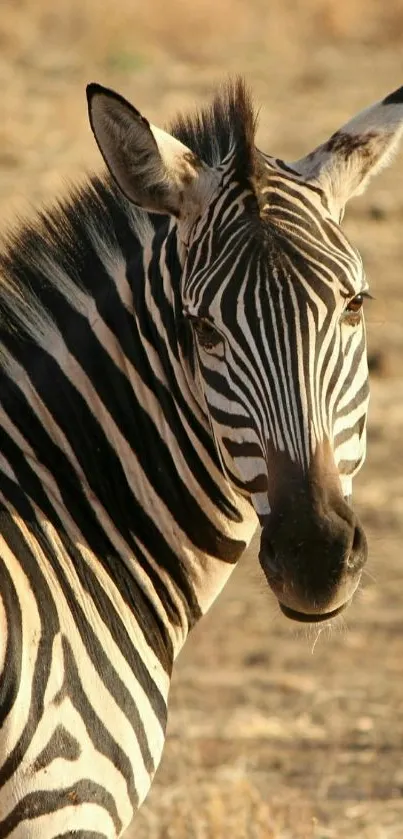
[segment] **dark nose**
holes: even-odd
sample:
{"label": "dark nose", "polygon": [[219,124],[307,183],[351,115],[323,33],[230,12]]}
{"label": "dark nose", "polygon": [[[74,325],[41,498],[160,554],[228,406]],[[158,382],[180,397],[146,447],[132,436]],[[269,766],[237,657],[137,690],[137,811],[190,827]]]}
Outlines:
{"label": "dark nose", "polygon": [[276,505],[266,520],[262,532],[260,554],[260,561],[270,586],[275,594],[284,613],[295,620],[315,622],[326,620],[340,612],[350,600],[358,585],[362,569],[367,557],[367,545],[365,535],[357,517],[339,490],[324,494],[306,485],[293,490],[288,497]]}

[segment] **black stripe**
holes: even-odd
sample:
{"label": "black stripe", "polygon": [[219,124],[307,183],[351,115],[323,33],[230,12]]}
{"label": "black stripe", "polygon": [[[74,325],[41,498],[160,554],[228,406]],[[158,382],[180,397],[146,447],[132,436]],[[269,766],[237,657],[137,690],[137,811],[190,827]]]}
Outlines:
{"label": "black stripe", "polygon": [[[22,632],[22,612],[18,594],[3,556],[0,560],[0,583],[1,597],[6,616],[7,630],[7,637],[3,668],[0,674],[0,731],[7,716],[14,705],[19,691],[21,676],[22,654],[23,643]],[[3,518],[6,513],[0,512],[0,529],[3,522]]]}
{"label": "black stripe", "polygon": [[81,752],[81,747],[79,743],[76,739],[63,725],[59,724],[55,729],[46,745],[35,759],[33,763],[33,767],[35,771],[39,771],[49,766],[55,760],[59,758],[68,761],[75,761],[79,759]]}
{"label": "black stripe", "polygon": [[79,806],[83,803],[92,803],[104,808],[108,813],[114,825],[117,835],[122,829],[122,823],[118,813],[114,799],[110,793],[102,786],[88,779],[82,779],[71,786],[60,790],[44,790],[30,793],[23,797],[7,817],[0,822],[0,839],[4,839],[18,827],[23,821],[32,822],[38,817],[56,812],[66,807],[77,806],[77,821],[79,821]]}
{"label": "black stripe", "polygon": [[[219,558],[223,545],[228,541],[211,521],[177,472],[174,453],[170,451],[149,414],[139,405],[128,379],[114,363],[89,328],[86,319],[74,312],[67,306],[59,326],[63,331],[66,344],[86,372],[94,388],[132,450],[136,455],[142,469],[159,497],[163,500],[174,520],[197,548]],[[110,475],[117,476],[127,491],[127,502],[131,503],[131,493],[120,462],[109,444],[105,434],[79,393],[65,379],[60,387],[56,387],[56,383],[65,377],[49,357],[47,384],[37,378],[36,369],[31,371],[31,376],[37,389],[57,423],[61,427],[77,456],[90,484],[94,484],[94,475],[98,476],[97,485],[93,489],[104,506],[117,524],[118,510],[110,493],[105,494],[105,485],[111,481]],[[83,425],[92,444],[83,445],[82,429],[78,424]],[[186,573],[182,573],[180,588],[190,589],[186,579]],[[185,449],[189,448],[186,436],[183,432],[178,438]],[[123,533],[129,529],[122,521],[117,527]],[[66,394],[66,401],[61,403],[60,394],[63,390]],[[102,482],[99,478],[99,462],[102,463]],[[159,561],[164,565],[164,557],[160,556]],[[181,563],[175,557],[177,568]],[[152,456],[158,452],[158,459]]]}
{"label": "black stripe", "polygon": [[[92,570],[83,559],[79,551],[66,536],[61,535],[62,542],[73,560],[75,570],[82,586],[88,592],[117,646],[129,665],[137,680],[148,697],[151,705],[163,728],[166,723],[166,702],[149,673],[129,635],[124,622],[116,610],[111,599],[107,595]],[[84,614],[74,601],[74,593],[70,592],[68,584],[65,580],[62,565],[57,568],[55,556],[52,563],[58,571],[58,578],[69,602],[74,607],[79,622],[78,626],[83,641],[89,648],[89,655],[93,657],[94,665],[99,668],[100,647],[87,622]],[[147,638],[147,623],[150,617],[144,614],[141,626]],[[132,705],[126,695],[124,706],[128,712]],[[111,684],[115,683],[118,688],[119,679],[117,675],[112,674]],[[105,671],[103,665],[100,669],[100,676],[104,679]],[[161,658],[165,651],[160,649]]]}
{"label": "black stripe", "polygon": [[[65,670],[65,679],[60,699],[67,695],[83,721],[90,739],[94,747],[99,753],[104,755],[121,774],[125,782],[130,800],[135,809],[138,805],[139,801],[136,789],[132,763],[125,751],[121,748],[95,712],[82,686],[75,660],[70,644],[67,638],[63,636],[62,640]],[[154,772],[153,761],[148,758],[149,765],[150,781]],[[141,732],[137,731],[141,752],[143,745]]]}
{"label": "black stripe", "polygon": [[[0,788],[9,780],[23,759],[35,733],[38,721],[42,717],[44,709],[44,697],[52,663],[53,641],[59,630],[59,623],[56,608],[49,587],[36,559],[21,533],[9,514],[4,511],[1,515],[1,532],[10,549],[18,559],[28,580],[35,597],[41,625],[41,635],[38,646],[38,651],[33,674],[31,702],[27,721],[20,737],[13,749],[7,756],[0,770]],[[11,502],[16,494],[15,489],[10,481],[8,485],[4,490]],[[23,639],[23,643],[29,643],[30,639]],[[27,509],[28,513],[33,516],[32,510]]]}
{"label": "black stripe", "polygon": [[[60,522],[39,478],[29,463],[24,452],[3,427],[1,430],[1,450],[6,460],[11,464],[17,482],[20,487],[24,487],[24,492],[29,497],[35,500],[35,504],[56,527]],[[56,455],[55,466],[57,474],[57,467],[56,463],[60,463]]]}
{"label": "black stripe", "polygon": [[[35,535],[55,572],[57,579],[74,619],[74,623],[89,657],[110,694],[128,718],[136,733],[146,769],[152,774],[155,768],[148,744],[146,733],[136,705],[126,686],[122,681],[103,649],[101,639],[97,637],[79,602],[78,591],[73,591],[66,577],[66,571],[59,558],[38,529]],[[86,589],[91,591],[92,598],[106,625],[111,627],[112,634],[116,633],[118,624],[120,630],[118,642],[126,653],[135,675],[147,694],[158,718],[164,723],[166,716],[166,703],[141,661],[140,657],[129,640],[120,618],[111,619],[114,611],[110,600],[103,591],[96,578],[80,555],[79,551],[70,545],[70,554],[74,560],[75,568],[82,585],[85,580]],[[127,771],[132,768],[127,761]]]}
{"label": "black stripe", "polygon": [[107,834],[102,833],[94,831],[84,830],[77,830],[73,831],[69,831],[62,834],[58,834],[54,839],[107,839]]}
{"label": "black stripe", "polygon": [[351,393],[351,397],[348,402],[348,403],[344,405],[342,409],[338,409],[336,413],[337,419],[350,416],[349,415],[359,404],[363,404],[367,399],[369,394],[369,385],[368,380],[365,380],[359,390]]}
{"label": "black stripe", "polygon": [[[30,406],[23,393],[10,380],[3,401],[3,408],[13,419],[15,425],[26,438],[38,461],[48,469],[57,485],[66,508],[93,552],[102,562],[126,603],[133,609],[139,620],[147,609],[151,616],[144,629],[148,628],[153,617],[153,629],[148,640],[155,653],[161,652],[164,644],[167,652],[161,659],[170,669],[172,658],[172,646],[166,629],[150,603],[146,606],[145,599],[104,531],[84,493],[78,476],[64,452],[55,443]],[[123,536],[147,575],[174,622],[179,623],[180,617],[159,576],[145,558],[134,540],[132,528],[140,535],[140,540],[149,547],[151,555],[170,557],[170,564],[175,570],[179,563],[153,522],[131,496],[131,506],[123,493],[126,480],[120,462],[113,455],[113,451],[104,438],[106,452],[111,454],[112,462],[101,464],[95,449],[96,441],[95,434],[87,445],[88,470],[92,479],[98,477],[103,488],[105,483],[105,504],[109,496],[114,504],[118,519],[115,523],[116,528]],[[38,500],[56,529],[60,531],[60,520],[50,509],[41,491]],[[185,605],[189,610],[189,622],[191,626],[199,614],[199,608],[196,602],[188,606],[188,598]],[[19,470],[21,480],[28,479],[35,501],[37,486],[33,482],[32,473]],[[26,514],[22,491],[15,500],[15,506],[24,518]],[[64,377],[55,375],[59,368],[54,365],[55,377],[52,381],[52,387],[60,387],[63,393]],[[6,449],[12,463],[16,449],[8,441]],[[174,576],[178,590],[182,591],[180,584],[182,578],[178,572]],[[20,467],[20,459],[17,455],[16,468]],[[191,601],[192,590],[186,593]]]}
{"label": "black stripe", "polygon": [[247,441],[241,442],[233,440],[227,437],[223,437],[223,444],[230,455],[234,458],[244,457],[245,458],[263,458],[262,448],[255,443]]}
{"label": "black stripe", "polygon": [[[137,275],[139,259],[128,267],[128,275],[133,291],[133,303],[135,315],[133,319],[123,310],[115,292],[116,299],[101,301],[98,308],[105,322],[115,335],[125,355],[141,379],[157,397],[159,406],[175,440],[180,441],[180,447],[194,477],[201,489],[230,520],[240,522],[239,512],[228,500],[213,480],[201,455],[192,445],[180,415],[182,413],[192,432],[213,463],[218,466],[217,454],[211,436],[196,418],[178,384],[168,350],[157,329],[145,298],[146,288]],[[168,301],[165,295],[159,265],[160,254],[157,250],[148,271],[153,303],[161,318],[164,328],[164,338],[170,346],[171,353],[179,362],[178,347],[189,342],[188,329],[182,312],[183,304],[179,288],[172,279],[173,301]],[[167,256],[171,278],[175,277],[181,269],[176,252],[176,238],[172,233],[167,244]],[[165,376],[166,383],[162,383],[153,370],[146,344],[154,348]]]}

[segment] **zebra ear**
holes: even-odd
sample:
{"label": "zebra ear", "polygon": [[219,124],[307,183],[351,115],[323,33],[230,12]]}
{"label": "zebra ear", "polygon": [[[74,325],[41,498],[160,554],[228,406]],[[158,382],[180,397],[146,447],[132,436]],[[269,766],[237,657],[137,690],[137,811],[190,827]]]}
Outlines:
{"label": "zebra ear", "polygon": [[109,170],[120,189],[131,202],[151,212],[169,214],[179,217],[183,206],[189,214],[189,200],[196,203],[198,183],[203,172],[209,169],[189,149],[171,135],[153,126],[129,103],[117,93],[94,83],[87,86],[87,95],[90,124],[99,148]]}
{"label": "zebra ear", "polygon": [[332,135],[328,141],[303,158],[289,165],[305,179],[315,183],[323,190],[328,199],[331,212],[335,220],[339,221],[343,214],[345,205],[350,198],[364,191],[371,176],[389,163],[401,137],[403,129],[403,86],[387,97],[361,112]]}

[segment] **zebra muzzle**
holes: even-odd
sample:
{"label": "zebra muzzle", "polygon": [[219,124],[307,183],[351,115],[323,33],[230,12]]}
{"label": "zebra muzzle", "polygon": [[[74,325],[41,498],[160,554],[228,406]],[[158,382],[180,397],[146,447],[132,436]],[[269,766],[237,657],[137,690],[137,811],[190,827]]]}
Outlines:
{"label": "zebra muzzle", "polygon": [[292,503],[292,514],[288,516],[286,511],[277,514],[273,513],[267,518],[262,531],[259,559],[269,585],[276,597],[284,615],[292,620],[315,623],[332,619],[349,604],[359,584],[362,569],[367,557],[367,545],[364,532],[355,514],[342,498],[338,498],[337,508],[328,509],[320,515],[317,508],[307,509]]}

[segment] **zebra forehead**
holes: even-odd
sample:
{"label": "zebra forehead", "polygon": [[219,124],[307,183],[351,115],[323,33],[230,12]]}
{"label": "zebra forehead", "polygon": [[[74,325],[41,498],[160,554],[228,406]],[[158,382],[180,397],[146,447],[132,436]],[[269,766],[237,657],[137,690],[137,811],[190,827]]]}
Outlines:
{"label": "zebra forehead", "polygon": [[233,217],[228,211],[228,206],[234,206],[233,193],[229,193],[228,205],[218,197],[219,210],[214,216],[214,224],[211,223],[211,215],[196,228],[184,287],[202,302],[208,311],[213,303],[219,305],[223,293],[238,294],[240,300],[260,286],[283,286],[290,281],[295,289],[313,287],[328,288],[331,294],[337,291],[343,296],[355,295],[362,289],[364,280],[362,260],[358,251],[350,242],[340,227],[326,213],[314,188],[291,178],[280,176],[278,168],[274,173],[267,174],[260,187],[262,199],[258,206],[245,191],[245,205],[240,209],[242,201],[237,202],[238,212]]}

